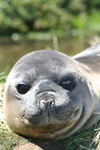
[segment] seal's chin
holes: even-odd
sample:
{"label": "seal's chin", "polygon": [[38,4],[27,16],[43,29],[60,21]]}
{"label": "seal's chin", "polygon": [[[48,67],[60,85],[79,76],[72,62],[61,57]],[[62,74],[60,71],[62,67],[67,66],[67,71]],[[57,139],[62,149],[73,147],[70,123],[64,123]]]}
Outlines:
{"label": "seal's chin", "polygon": [[34,138],[43,139],[55,139],[59,137],[59,136],[63,136],[65,133],[66,130],[66,133],[70,131],[68,130],[71,130],[75,124],[76,124],[80,117],[81,116],[80,111],[78,108],[77,110],[73,111],[73,112],[69,118],[70,119],[64,120],[59,120],[53,116],[48,116],[45,118],[41,118],[44,120],[39,120],[41,121],[37,124],[33,124],[33,122],[29,120],[24,117],[22,117],[20,122],[23,130],[23,134],[26,135],[30,136]]}

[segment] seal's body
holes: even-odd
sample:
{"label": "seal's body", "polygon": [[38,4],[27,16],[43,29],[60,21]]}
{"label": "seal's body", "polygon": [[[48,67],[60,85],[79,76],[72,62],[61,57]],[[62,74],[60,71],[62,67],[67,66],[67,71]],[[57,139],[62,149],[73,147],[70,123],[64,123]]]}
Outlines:
{"label": "seal's body", "polygon": [[88,49],[72,58],[68,56],[57,51],[49,50],[42,50],[33,52],[26,55],[19,60],[15,65],[11,71],[8,77],[6,84],[4,95],[4,112],[6,121],[9,126],[13,131],[17,133],[35,138],[46,139],[57,139],[67,137],[81,130],[88,128],[100,119],[100,114],[98,113],[100,110],[99,94],[100,92],[100,45],[97,45],[89,49]]}

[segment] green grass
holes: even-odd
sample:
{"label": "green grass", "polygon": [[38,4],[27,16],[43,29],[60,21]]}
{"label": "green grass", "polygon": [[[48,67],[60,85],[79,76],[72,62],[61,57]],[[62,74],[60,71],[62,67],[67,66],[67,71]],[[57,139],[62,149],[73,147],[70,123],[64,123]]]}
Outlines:
{"label": "green grass", "polygon": [[86,131],[83,133],[77,134],[66,139],[66,141],[64,140],[63,139],[62,143],[65,144],[66,150],[78,150],[81,149],[79,150],[83,149],[81,150],[85,149],[83,150],[88,149],[95,149],[97,144],[94,142],[93,141],[93,135],[95,135],[95,134],[94,130],[88,130],[90,131]]}
{"label": "green grass", "polygon": [[7,78],[7,75],[5,75],[5,72],[1,72],[3,73],[0,73],[0,83],[5,83]]}
{"label": "green grass", "polygon": [[[79,134],[74,135],[68,138],[62,140],[58,140],[57,149],[58,150],[60,150],[60,147],[64,147],[64,150],[99,150],[98,146],[100,142],[99,135],[100,137],[100,123],[97,124],[89,130],[81,133]],[[28,138],[22,137],[12,132],[6,124],[4,119],[0,116],[3,119],[0,119],[0,150],[12,150],[15,146],[23,144],[30,142],[34,142],[34,140],[30,138]],[[0,106],[0,111],[3,115],[3,100],[2,95],[4,88],[4,84],[6,80],[7,76],[3,73],[1,73],[0,76],[0,88],[2,89],[0,95],[1,95]],[[54,146],[55,141],[53,141],[52,143]],[[44,143],[45,145],[45,142]]]}

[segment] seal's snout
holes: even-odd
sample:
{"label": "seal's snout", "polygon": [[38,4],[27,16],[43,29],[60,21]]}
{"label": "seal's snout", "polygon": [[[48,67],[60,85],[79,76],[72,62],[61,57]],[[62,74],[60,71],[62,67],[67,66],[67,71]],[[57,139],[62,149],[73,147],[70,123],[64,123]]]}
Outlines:
{"label": "seal's snout", "polygon": [[39,101],[40,107],[45,107],[47,109],[51,110],[55,105],[55,100],[54,96],[50,95],[42,95],[39,97]]}
{"label": "seal's snout", "polygon": [[39,101],[40,102],[40,106],[43,107],[44,107],[51,110],[55,105],[55,101],[54,97],[50,96],[45,96],[47,95],[43,96],[42,96]]}

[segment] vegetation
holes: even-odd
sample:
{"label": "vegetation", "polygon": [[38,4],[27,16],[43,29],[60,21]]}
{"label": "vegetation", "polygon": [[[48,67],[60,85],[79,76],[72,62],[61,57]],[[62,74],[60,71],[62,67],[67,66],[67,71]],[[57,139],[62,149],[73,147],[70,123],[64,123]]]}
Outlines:
{"label": "vegetation", "polygon": [[36,31],[38,32],[42,31],[45,32],[46,31],[50,32],[59,30],[64,31],[66,30],[69,33],[70,29],[89,30],[96,31],[100,32],[99,29],[100,21],[99,17],[100,11],[100,0],[91,1],[91,0],[41,0],[19,0],[21,1],[15,0],[9,0],[3,1],[5,0],[0,0],[0,35],[5,36],[10,36],[14,33],[18,33],[25,34]]}

